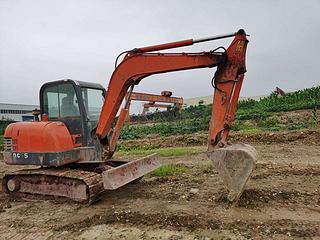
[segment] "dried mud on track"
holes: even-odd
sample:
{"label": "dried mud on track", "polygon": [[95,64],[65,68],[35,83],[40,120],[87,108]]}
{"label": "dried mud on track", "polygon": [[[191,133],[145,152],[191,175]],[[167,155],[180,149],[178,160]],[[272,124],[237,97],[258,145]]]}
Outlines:
{"label": "dried mud on track", "polygon": [[[188,168],[187,172],[177,176],[157,177],[148,176],[138,183],[126,186],[116,191],[106,192],[98,202],[90,206],[84,206],[70,202],[58,203],[45,201],[37,202],[8,202],[4,194],[0,194],[1,205],[0,226],[0,239],[169,239],[173,240],[178,239],[320,239],[320,145],[294,144],[290,143],[278,144],[254,144],[261,155],[257,166],[240,200],[237,205],[230,205],[226,199],[226,194],[221,181],[204,154],[173,158],[161,159],[166,163],[185,164]],[[13,168],[0,164],[0,176]],[[200,190],[195,193],[189,192],[192,188]]]}

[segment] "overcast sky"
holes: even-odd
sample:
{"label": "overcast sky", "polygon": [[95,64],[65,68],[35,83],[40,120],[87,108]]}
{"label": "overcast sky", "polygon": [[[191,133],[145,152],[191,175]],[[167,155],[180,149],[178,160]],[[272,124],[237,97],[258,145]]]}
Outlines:
{"label": "overcast sky", "polygon": [[[250,35],[247,58],[247,72],[241,95],[248,96],[268,94],[277,86],[286,91],[290,91],[320,85],[319,49],[320,25],[320,0],[296,1],[269,0],[265,1],[246,0],[232,1],[191,1],[184,0],[178,1],[166,0],[156,1],[148,0],[144,1],[70,0],[0,0],[0,102],[38,104],[38,92],[41,85],[48,81],[67,78],[100,83],[106,87],[114,67],[114,59],[121,51],[144,46],[189,38],[197,38],[233,32],[243,27]],[[145,79],[134,89],[138,91],[157,93],[165,89],[173,91],[174,95],[188,98],[212,94],[210,81],[215,69],[201,69],[153,76]],[[220,45],[227,46],[232,39],[227,39],[174,50],[177,51],[201,51],[213,49]]]}

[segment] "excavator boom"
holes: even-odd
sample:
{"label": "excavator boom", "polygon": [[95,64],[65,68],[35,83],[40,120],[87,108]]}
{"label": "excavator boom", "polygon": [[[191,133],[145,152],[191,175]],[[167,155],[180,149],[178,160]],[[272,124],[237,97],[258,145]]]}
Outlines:
{"label": "excavator boom", "polygon": [[[103,142],[112,146],[111,150],[114,150],[115,143],[119,134],[122,119],[123,111],[121,111],[117,126],[112,135],[111,142],[106,141],[107,137],[110,133],[113,121],[130,86],[137,85],[143,79],[151,75],[156,74],[200,68],[207,68],[218,67],[212,80],[212,84],[214,88],[214,97],[212,109],[208,142],[208,156],[213,162],[226,185],[230,191],[229,199],[232,201],[239,198],[243,190],[244,185],[249,178],[256,161],[256,152],[252,147],[244,145],[229,147],[227,140],[229,132],[232,125],[237,104],[246,69],[245,60],[246,50],[248,41],[244,30],[239,30],[237,33],[233,34],[198,40],[192,40],[192,39],[165,44],[141,48],[136,48],[128,52],[124,59],[115,70],[112,75],[96,131],[96,133]],[[149,52],[191,45],[194,43],[218,39],[234,36],[233,41],[227,49],[221,47],[209,52],[191,53],[151,53]],[[225,52],[217,52],[218,49],[223,49]],[[110,151],[109,155],[114,154]]]}
{"label": "excavator boom", "polygon": [[[148,47],[140,48],[136,48],[128,52],[124,59],[114,71],[111,77],[103,106],[97,127],[96,133],[102,141],[109,135],[114,120],[123,100],[127,94],[129,87],[139,84],[141,80],[151,75],[169,72],[187,70],[201,68],[207,68],[218,67],[212,80],[212,84],[214,88],[214,99],[212,109],[209,136],[209,151],[213,150],[216,146],[221,147],[226,144],[226,140],[233,121],[235,111],[243,80],[246,70],[245,61],[246,49],[248,41],[244,30],[240,30],[236,33],[210,38],[203,40],[187,40]],[[193,44],[193,42],[200,42],[208,40],[224,37],[235,36],[233,41],[227,49],[220,47],[213,51],[196,53],[144,53],[147,51],[154,51],[189,45]],[[223,49],[223,52],[217,52],[218,49]]]}

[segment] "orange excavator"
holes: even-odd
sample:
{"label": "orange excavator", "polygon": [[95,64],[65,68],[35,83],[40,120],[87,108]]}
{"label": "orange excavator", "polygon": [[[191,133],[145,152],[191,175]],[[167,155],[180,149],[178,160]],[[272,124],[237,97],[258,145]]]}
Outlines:
{"label": "orange excavator", "polygon": [[[235,201],[239,198],[248,179],[255,165],[257,153],[253,147],[245,144],[230,145],[227,140],[234,116],[240,91],[246,70],[245,61],[246,50],[248,42],[246,32],[242,29],[235,33],[200,39],[192,39],[134,49],[123,52],[124,57],[120,64],[116,66],[106,90],[99,84],[70,80],[63,80],[45,83],[40,90],[40,111],[34,111],[36,121],[30,122],[19,122],[10,124],[5,130],[4,139],[4,160],[7,165],[30,165],[30,168],[5,174],[2,183],[3,191],[13,198],[51,198],[64,197],[83,203],[90,203],[106,190],[112,190],[134,181],[138,180],[161,165],[154,154],[131,161],[122,161],[111,158],[115,151],[121,128],[128,113],[127,106],[121,109],[118,117],[116,116],[126,95],[131,94],[135,85],[148,76],[155,74],[193,69],[218,67],[211,81],[214,91],[214,96],[208,141],[208,148],[207,153],[229,191],[228,197],[230,201]],[[157,51],[192,45],[198,43],[220,39],[234,37],[228,48],[218,47],[211,51],[192,53],[161,53]]]}

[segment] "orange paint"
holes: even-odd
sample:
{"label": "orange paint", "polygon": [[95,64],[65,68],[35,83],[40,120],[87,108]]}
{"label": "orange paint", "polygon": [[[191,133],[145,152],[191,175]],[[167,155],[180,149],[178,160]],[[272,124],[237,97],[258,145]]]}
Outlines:
{"label": "orange paint", "polygon": [[4,137],[11,137],[13,142],[13,151],[20,152],[61,152],[73,149],[74,147],[73,141],[71,136],[66,126],[61,122],[16,122],[18,123],[13,123],[8,126],[5,131]]}

